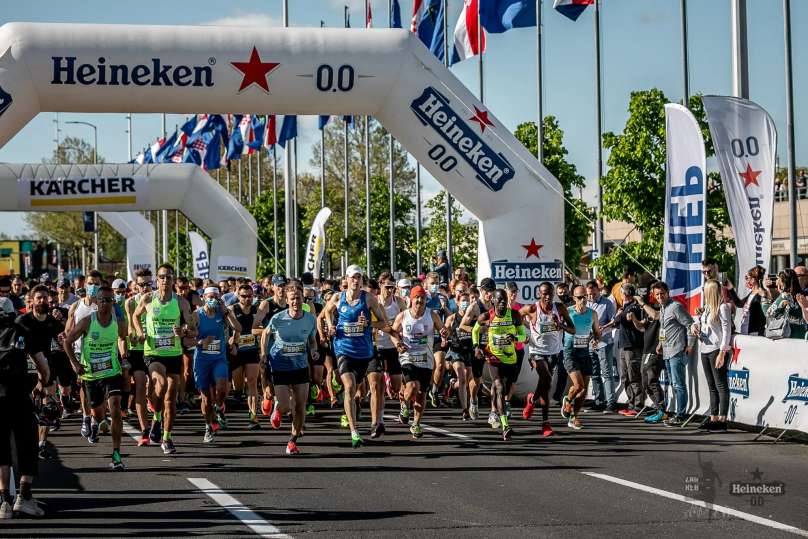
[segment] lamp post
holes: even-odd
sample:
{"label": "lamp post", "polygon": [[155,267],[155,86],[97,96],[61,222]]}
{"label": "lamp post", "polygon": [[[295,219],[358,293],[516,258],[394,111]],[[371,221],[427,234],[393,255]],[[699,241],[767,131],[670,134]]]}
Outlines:
{"label": "lamp post", "polygon": [[[94,212],[94,235],[93,239],[94,243],[93,264],[93,269],[98,269],[98,242],[99,236],[98,229],[97,212]],[[83,125],[92,128],[94,133],[93,160],[93,164],[97,164],[97,126],[91,123],[82,121],[67,121],[66,124]]]}

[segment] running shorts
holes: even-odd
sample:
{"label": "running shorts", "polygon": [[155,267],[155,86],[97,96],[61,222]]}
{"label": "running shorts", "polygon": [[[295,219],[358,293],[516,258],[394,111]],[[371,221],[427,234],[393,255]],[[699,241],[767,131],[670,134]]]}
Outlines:
{"label": "running shorts", "polygon": [[304,368],[288,371],[272,371],[271,376],[272,382],[274,386],[284,385],[289,386],[295,385],[308,384],[310,380],[309,368]]}
{"label": "running shorts", "polygon": [[144,362],[147,368],[154,364],[160,364],[164,366],[167,375],[180,375],[183,367],[183,355],[178,355],[176,356],[144,356]]}
{"label": "running shorts", "polygon": [[430,384],[432,376],[432,369],[417,367],[410,364],[406,364],[401,366],[402,371],[405,383],[418,382],[420,386],[420,391],[426,391]]}
{"label": "running shorts", "polygon": [[96,408],[104,404],[105,400],[109,397],[116,395],[121,395],[123,383],[122,375],[115,375],[110,377],[94,380],[87,380],[83,381],[86,394],[89,399],[91,408]]}

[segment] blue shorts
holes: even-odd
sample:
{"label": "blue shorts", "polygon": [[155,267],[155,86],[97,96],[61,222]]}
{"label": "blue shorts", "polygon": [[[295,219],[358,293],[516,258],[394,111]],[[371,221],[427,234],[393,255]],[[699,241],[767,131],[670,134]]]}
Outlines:
{"label": "blue shorts", "polygon": [[213,358],[215,359],[199,358],[194,359],[193,371],[195,384],[198,390],[203,391],[213,388],[218,380],[227,380],[229,376],[229,372],[228,363],[226,357]]}

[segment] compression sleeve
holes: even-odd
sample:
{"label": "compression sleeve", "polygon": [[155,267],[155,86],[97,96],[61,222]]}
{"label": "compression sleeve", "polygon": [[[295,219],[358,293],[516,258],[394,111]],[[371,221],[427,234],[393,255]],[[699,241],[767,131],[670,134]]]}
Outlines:
{"label": "compression sleeve", "polygon": [[475,347],[479,345],[480,341],[480,335],[481,327],[479,323],[475,321],[475,323],[472,330],[472,343]]}
{"label": "compression sleeve", "polygon": [[516,328],[516,335],[518,342],[523,343],[527,341],[527,336],[526,332],[525,327],[523,324],[519,324]]}

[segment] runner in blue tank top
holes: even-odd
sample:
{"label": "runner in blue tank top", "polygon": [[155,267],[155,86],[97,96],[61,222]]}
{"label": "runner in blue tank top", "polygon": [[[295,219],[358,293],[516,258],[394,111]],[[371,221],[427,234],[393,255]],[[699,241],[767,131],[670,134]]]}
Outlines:
{"label": "runner in blue tank top", "polygon": [[[226,428],[226,421],[223,407],[227,394],[229,372],[226,353],[228,347],[233,347],[238,340],[242,327],[232,312],[226,308],[219,297],[219,290],[214,287],[207,287],[204,292],[204,305],[193,313],[198,330],[197,343],[194,354],[193,372],[195,384],[202,397],[201,410],[206,423],[203,443],[210,443],[214,441],[214,436],[219,427]],[[225,330],[226,324],[233,333],[228,340]]]}
{"label": "runner in blue tank top", "polygon": [[[348,289],[338,295],[334,294],[324,309],[324,317],[328,324],[329,335],[333,340],[338,369],[344,389],[344,402],[345,412],[351,432],[352,446],[356,448],[364,444],[357,430],[355,402],[353,398],[358,384],[365,376],[370,362],[374,355],[372,328],[391,333],[392,327],[376,297],[362,290],[363,271],[356,265],[352,265],[347,268]],[[375,316],[376,322],[371,322],[371,314]]]}
{"label": "runner in blue tank top", "polygon": [[573,296],[575,301],[574,308],[569,310],[569,315],[575,329],[574,334],[566,333],[564,340],[564,366],[568,373],[571,384],[567,394],[562,401],[561,416],[568,420],[568,427],[579,431],[582,427],[578,415],[583,404],[592,370],[592,362],[590,349],[596,345],[600,337],[600,329],[596,313],[586,305],[587,298],[586,289],[582,286],[576,286],[573,292]]}

